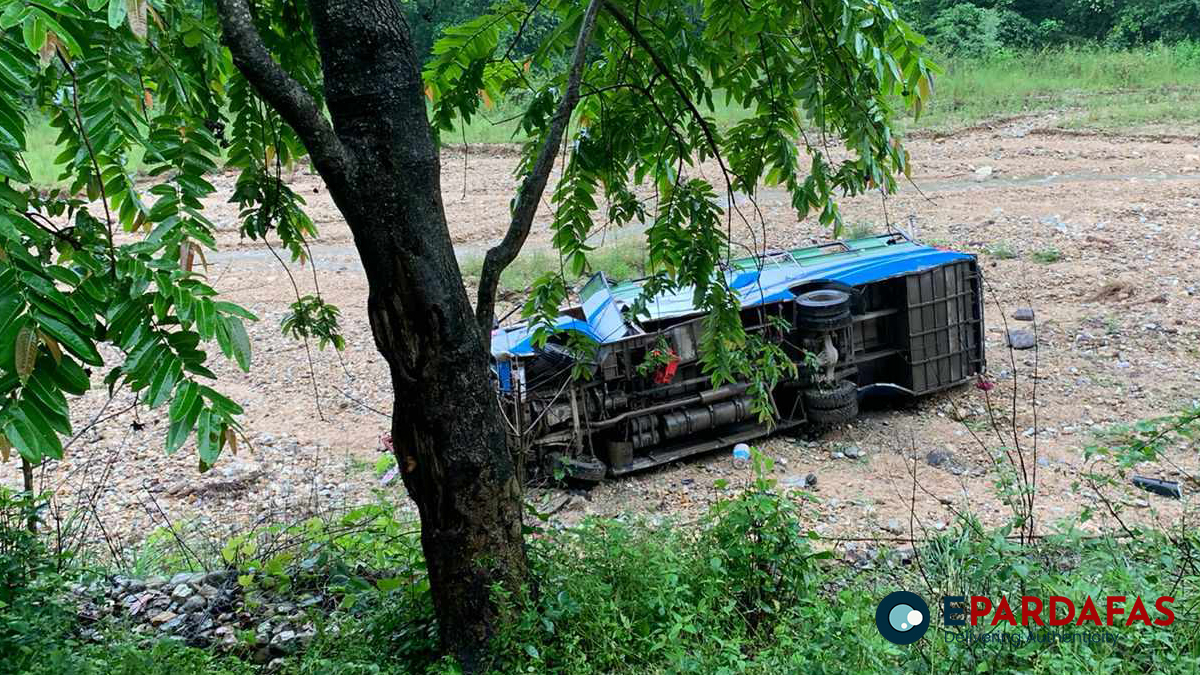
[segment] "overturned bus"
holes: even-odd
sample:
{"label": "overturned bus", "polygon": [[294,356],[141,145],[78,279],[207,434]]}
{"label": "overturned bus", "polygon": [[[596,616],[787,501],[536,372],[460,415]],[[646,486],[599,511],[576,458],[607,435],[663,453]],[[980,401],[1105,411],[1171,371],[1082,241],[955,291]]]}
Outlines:
{"label": "overturned bus", "polygon": [[[773,393],[777,419],[765,424],[753,412],[747,383],[731,383],[715,388],[701,368],[698,350],[704,315],[693,307],[691,289],[661,294],[646,302],[648,313],[633,317],[629,308],[642,293],[640,280],[613,284],[602,271],[592,276],[579,293],[581,305],[564,308],[554,324],[558,334],[576,330],[598,344],[585,365],[577,363],[580,357],[553,339],[536,347],[533,327],[523,322],[497,328],[492,334],[491,353],[500,404],[508,421],[509,441],[531,467],[558,466],[575,479],[599,481],[802,425],[833,425],[856,417],[860,394],[879,387],[916,397],[969,381],[984,369],[981,277],[975,256],[916,243],[900,233],[814,246],[731,261],[723,273],[741,301],[741,318],[748,332],[773,331],[773,336],[798,366],[796,378],[779,382]],[[571,377],[579,364],[586,366],[591,378]]]}

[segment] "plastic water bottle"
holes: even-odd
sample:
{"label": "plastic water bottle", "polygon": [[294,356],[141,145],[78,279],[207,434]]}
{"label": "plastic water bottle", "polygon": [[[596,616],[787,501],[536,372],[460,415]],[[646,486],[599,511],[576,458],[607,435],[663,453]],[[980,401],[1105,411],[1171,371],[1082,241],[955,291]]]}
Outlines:
{"label": "plastic water bottle", "polygon": [[738,443],[733,447],[732,454],[733,469],[744,469],[750,464],[751,456],[750,449],[748,445],[744,443]]}

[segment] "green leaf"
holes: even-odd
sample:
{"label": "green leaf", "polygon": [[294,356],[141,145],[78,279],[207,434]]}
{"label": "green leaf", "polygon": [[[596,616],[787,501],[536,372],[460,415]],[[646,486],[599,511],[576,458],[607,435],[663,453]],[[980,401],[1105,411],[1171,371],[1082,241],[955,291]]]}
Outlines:
{"label": "green leaf", "polygon": [[241,406],[218,392],[209,387],[203,385],[199,385],[199,390],[202,396],[210,402],[214,409],[218,410],[228,415],[239,415],[244,412]]}
{"label": "green leaf", "polygon": [[211,409],[205,408],[200,413],[196,424],[197,442],[197,448],[202,470],[206,470],[215,464],[221,452],[224,441],[224,426]]}
{"label": "green leaf", "polygon": [[126,0],[109,0],[107,21],[110,29],[117,29],[125,22],[127,9],[126,4]]}
{"label": "green leaf", "polygon": [[225,316],[222,321],[229,336],[231,350],[237,363],[242,370],[248,372],[251,360],[251,346],[249,338],[241,321],[231,316]]}
{"label": "green leaf", "polygon": [[65,355],[51,373],[51,377],[59,389],[71,395],[81,395],[87,392],[90,387],[90,379],[88,375],[70,356]]}
{"label": "green leaf", "polygon": [[186,47],[193,48],[202,43],[204,39],[203,33],[198,29],[193,29],[183,34],[183,42]]}
{"label": "green leaf", "polygon": [[66,349],[85,363],[96,366],[103,365],[103,360],[91,341],[77,334],[73,329],[63,322],[44,314],[37,312],[34,317],[39,327],[56,339]]}
{"label": "green leaf", "polygon": [[16,294],[12,294],[4,297],[0,297],[0,333],[15,319],[22,309],[24,304],[20,296]]}
{"label": "green leaf", "polygon": [[401,577],[392,577],[388,578],[381,578],[376,583],[378,589],[384,593],[389,593],[402,587],[404,583],[404,579]]}
{"label": "green leaf", "polygon": [[255,315],[235,303],[224,301],[215,301],[214,305],[218,312],[239,317],[247,321],[257,321],[258,319]]}
{"label": "green leaf", "polygon": [[199,396],[198,386],[190,380],[186,380],[177,389],[169,411],[169,418],[171,422],[168,432],[166,451],[170,455],[178,450],[185,443],[193,428],[203,406]]}
{"label": "green leaf", "polygon": [[82,55],[82,48],[73,35],[52,16],[38,7],[34,7],[31,11],[41,19],[49,31],[53,32],[61,44],[65,46],[69,54],[77,56]]}
{"label": "green leaf", "polygon": [[182,364],[177,358],[168,357],[160,360],[146,395],[146,399],[150,408],[156,408],[168,399],[176,383],[182,374]]}
{"label": "green leaf", "polygon": [[39,54],[46,39],[46,25],[40,16],[32,13],[25,18],[22,27],[22,33],[25,43],[29,50],[35,54]]}
{"label": "green leaf", "polygon": [[10,420],[4,427],[5,436],[18,451],[21,456],[32,464],[40,464],[45,454],[39,437],[33,432],[28,422],[28,418],[22,415],[18,416],[14,410]]}
{"label": "green leaf", "polygon": [[71,434],[71,428],[68,405],[64,396],[49,383],[45,381],[48,377],[44,371],[39,371],[30,380],[25,389],[26,395],[22,396],[26,406],[35,406],[48,423],[50,428],[62,434]]}
{"label": "green leaf", "polygon": [[39,460],[47,456],[57,459],[62,459],[63,449],[57,433],[53,429],[49,422],[35,406],[23,401],[21,405],[15,406],[10,409],[10,414],[26,426],[29,433],[25,440],[36,443],[39,455]]}

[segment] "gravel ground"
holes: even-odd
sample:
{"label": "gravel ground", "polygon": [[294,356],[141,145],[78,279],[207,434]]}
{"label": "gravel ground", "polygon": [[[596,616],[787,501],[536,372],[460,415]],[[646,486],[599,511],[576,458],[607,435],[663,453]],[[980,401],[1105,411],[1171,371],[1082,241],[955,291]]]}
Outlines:
{"label": "gravel ground", "polygon": [[[1174,412],[1197,397],[1200,323],[1200,137],[1095,135],[1057,130],[1054,115],[1006,120],[944,136],[920,135],[907,143],[915,165],[913,180],[884,203],[877,194],[843,201],[846,220],[900,223],[926,241],[979,253],[987,278],[987,343],[992,404],[1010,408],[1015,378],[1018,436],[1028,450],[1037,438],[1037,510],[1042,526],[1100,503],[1083,478],[1083,450],[1106,425]],[[379,491],[406,504],[399,485],[381,485],[376,467],[391,394],[384,363],[374,350],[364,311],[366,287],[349,234],[316,178],[300,172],[291,179],[323,233],[313,247],[317,280],[326,298],[342,307],[347,350],[341,355],[313,350],[311,373],[304,346],[281,336],[278,323],[293,295],[287,274],[261,244],[238,241],[234,208],[223,193],[207,206],[213,221],[222,225],[221,252],[211,256],[210,276],[220,291],[262,318],[249,329],[255,352],[251,374],[217,361],[220,389],[245,405],[245,433],[254,442],[201,476],[192,448],[164,456],[165,411],[131,411],[129,394],[94,391],[73,405],[77,430],[99,419],[70,446],[66,459],[40,471],[43,486],[55,489],[63,506],[91,505],[112,541],[133,545],[169,521],[191,532],[221,535],[257,523],[295,520],[324,509],[368,501]],[[1009,511],[995,496],[991,454],[1000,444],[986,427],[985,393],[974,386],[914,402],[866,411],[858,421],[815,440],[773,437],[760,445],[776,462],[774,473],[787,485],[801,485],[809,473],[818,479],[807,513],[815,530],[831,537],[904,536],[913,528],[944,528],[957,510],[970,509],[986,522],[999,523]],[[532,488],[529,499],[567,525],[588,514],[693,518],[724,492],[712,486],[717,477],[738,485],[751,478],[720,451],[601,485],[584,495]],[[509,148],[472,148],[468,158],[448,151],[443,166],[444,198],[454,240],[463,255],[476,255],[502,235],[517,159]],[[766,188],[759,198],[770,246],[791,246],[817,240],[824,234],[814,222],[797,222],[780,190]],[[1108,491],[1126,520],[1176,524],[1194,508],[1193,499],[1169,500],[1136,491]],[[1178,448],[1162,465],[1138,467],[1141,474],[1190,481],[1200,470],[1194,449]],[[1010,317],[1017,308],[1032,308],[1037,316],[1037,350],[1008,352],[1005,327],[1032,329]],[[548,214],[544,207],[529,246],[546,246]],[[292,267],[302,293],[313,290],[313,268]],[[0,469],[4,484],[20,485],[19,467],[13,462]],[[235,177],[219,176],[214,184],[228,193]],[[1115,520],[1101,512],[1094,526],[1114,526]],[[700,166],[700,173],[719,175],[714,166]],[[733,235],[750,245],[748,230]]]}

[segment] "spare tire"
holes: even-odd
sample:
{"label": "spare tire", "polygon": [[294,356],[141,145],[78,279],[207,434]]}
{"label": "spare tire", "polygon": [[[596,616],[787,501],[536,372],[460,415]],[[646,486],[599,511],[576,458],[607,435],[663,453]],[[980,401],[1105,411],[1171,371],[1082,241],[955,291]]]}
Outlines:
{"label": "spare tire", "polygon": [[829,332],[838,330],[848,327],[852,322],[852,317],[848,308],[838,315],[827,317],[808,317],[800,314],[795,321],[795,328],[802,331],[815,332]]}
{"label": "spare tire", "polygon": [[811,410],[832,410],[845,407],[851,404],[857,405],[857,386],[849,380],[838,380],[832,388],[815,387],[804,390],[803,395],[805,406]]}
{"label": "spare tire", "polygon": [[838,424],[848,422],[857,417],[859,410],[856,398],[850,403],[841,407],[830,409],[810,408],[806,411],[809,423],[824,425]]}
{"label": "spare tire", "polygon": [[795,300],[800,316],[808,318],[824,318],[837,317],[849,313],[851,297],[848,293],[835,289],[819,289],[806,292],[797,296]]}

